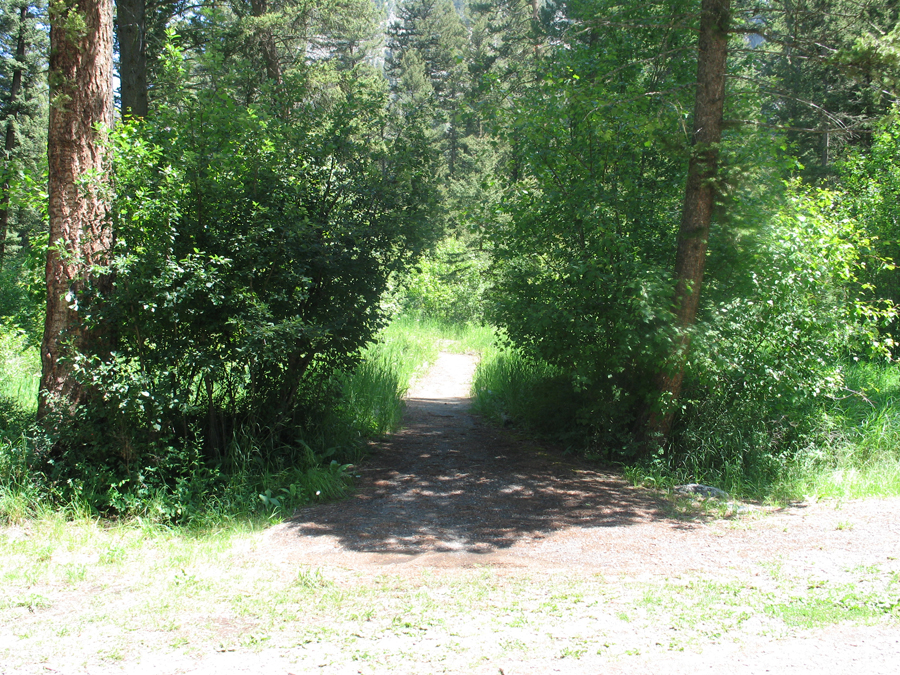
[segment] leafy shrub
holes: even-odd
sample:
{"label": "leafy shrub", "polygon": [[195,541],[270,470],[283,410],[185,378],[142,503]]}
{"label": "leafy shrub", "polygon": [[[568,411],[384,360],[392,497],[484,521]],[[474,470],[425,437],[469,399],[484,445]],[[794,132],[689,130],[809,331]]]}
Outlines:
{"label": "leafy shrub", "polygon": [[[670,443],[654,460],[659,471],[674,472],[683,477],[718,482],[741,491],[759,492],[759,486],[771,485],[792,471],[795,461],[828,444],[827,420],[834,398],[842,395],[847,358],[883,358],[893,341],[883,333],[895,315],[892,303],[881,301],[868,281],[871,270],[890,267],[857,222],[847,216],[841,194],[793,186],[789,189],[781,209],[761,225],[731,240],[734,267],[715,269],[704,287],[703,307],[694,333],[683,395]],[[484,360],[476,380],[480,406],[489,413],[500,412],[535,429],[573,439],[586,449],[613,459],[629,459],[641,387],[650,385],[656,357],[669,334],[665,317],[652,308],[661,306],[661,293],[638,295],[629,313],[624,302],[638,283],[623,277],[619,289],[603,297],[618,297],[619,310],[589,311],[597,286],[586,281],[585,272],[601,264],[573,258],[541,267],[542,256],[504,259],[498,294],[502,319],[516,338],[515,349]]]}
{"label": "leafy shrub", "polygon": [[166,109],[153,123],[123,128],[116,138],[117,172],[115,287],[111,296],[95,303],[92,320],[115,327],[114,351],[83,360],[81,374],[99,394],[89,418],[103,421],[127,462],[140,447],[200,442],[206,457],[219,459],[238,429],[249,425],[284,434],[285,443],[328,405],[331,373],[352,366],[382,324],[378,303],[390,274],[408,266],[428,241],[427,219],[418,206],[419,189],[427,190],[427,167],[401,137],[385,142],[385,96],[376,79],[357,73],[322,73],[334,80],[328,101],[304,99],[305,91],[295,92],[303,104],[286,117],[280,107],[244,107],[219,94],[205,93]]}
{"label": "leafy shrub", "polygon": [[[312,473],[344,466],[357,455],[360,435],[389,426],[396,417],[366,419],[339,373],[351,371],[386,320],[379,303],[390,277],[410,267],[434,239],[430,208],[435,179],[430,148],[412,122],[398,130],[391,125],[384,79],[365,63],[346,67],[317,59],[301,72],[286,73],[280,89],[248,106],[220,90],[176,88],[150,119],[121,125],[111,138],[114,166],[111,201],[117,242],[109,271],[113,290],[102,297],[93,288],[75,299],[87,324],[102,328],[104,340],[93,353],[79,355],[75,368],[90,395],[87,404],[73,414],[63,406],[47,424],[55,433],[37,452],[53,488],[104,510],[130,512],[150,498],[166,504],[166,517],[179,518],[241,475],[272,503],[288,504],[280,490],[318,480]],[[343,411],[347,431],[334,446],[335,411]],[[331,476],[341,484],[344,469]]]}
{"label": "leafy shrub", "polygon": [[405,276],[394,293],[399,311],[407,315],[420,316],[438,320],[449,325],[484,321],[483,297],[486,285],[485,275],[488,264],[488,253],[473,248],[471,243],[457,237],[448,237],[439,243],[435,249],[421,259],[413,272]]}
{"label": "leafy shrub", "polygon": [[741,295],[725,300],[715,298],[715,289],[695,335],[679,430],[671,449],[673,463],[689,465],[696,476],[715,469],[764,481],[774,479],[789,459],[813,442],[827,404],[843,388],[842,362],[851,355],[883,356],[888,345],[879,331],[895,316],[892,304],[879,301],[860,277],[864,269],[883,264],[857,222],[843,216],[838,195],[829,191],[797,189],[790,193],[784,208],[746,246],[753,263],[745,268],[743,283],[733,282]]}

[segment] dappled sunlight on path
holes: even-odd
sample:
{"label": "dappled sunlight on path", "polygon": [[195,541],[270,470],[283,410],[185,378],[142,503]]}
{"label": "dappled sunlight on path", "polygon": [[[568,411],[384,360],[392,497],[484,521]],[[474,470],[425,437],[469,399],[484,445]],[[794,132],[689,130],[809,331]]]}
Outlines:
{"label": "dappled sunlight on path", "polygon": [[670,502],[648,490],[633,487],[620,477],[511,432],[483,423],[470,413],[468,391],[475,364],[473,356],[443,354],[427,376],[410,391],[403,429],[373,446],[373,454],[359,470],[356,494],[346,501],[309,507],[266,532],[265,554],[285,561],[379,569],[385,565],[405,567],[461,567],[484,564],[500,567],[565,570],[572,573],[676,575],[694,571],[719,571],[752,576],[761,561],[778,557],[796,571],[841,579],[848,567],[900,558],[900,530],[892,516],[900,504],[898,499],[857,503],[852,528],[843,523],[844,513],[828,504],[802,504],[782,509],[761,509],[737,518],[677,518]]}
{"label": "dappled sunlight on path", "polygon": [[309,508],[281,527],[276,536],[303,539],[317,552],[351,552],[411,557],[437,553],[454,554],[456,562],[488,561],[499,562],[493,554],[507,549],[509,564],[521,557],[521,552],[510,550],[521,544],[535,544],[566,528],[624,527],[662,517],[662,504],[618,477],[597,471],[570,458],[555,455],[539,446],[482,423],[470,414],[468,392],[475,365],[475,357],[444,353],[426,377],[410,390],[403,429],[377,445],[374,455],[362,470],[356,497],[344,502]]}

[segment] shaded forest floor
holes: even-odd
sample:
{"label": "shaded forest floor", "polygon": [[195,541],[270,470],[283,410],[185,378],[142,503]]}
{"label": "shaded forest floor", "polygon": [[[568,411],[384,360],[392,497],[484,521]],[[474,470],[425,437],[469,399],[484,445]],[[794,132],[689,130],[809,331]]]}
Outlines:
{"label": "shaded forest floor", "polygon": [[435,366],[410,392],[404,429],[377,444],[359,474],[355,496],[342,502],[310,507],[266,530],[189,541],[133,529],[87,528],[77,535],[44,532],[41,523],[8,528],[0,536],[4,586],[0,600],[0,672],[293,673],[627,673],[895,672],[900,653],[900,499],[802,503],[783,508],[744,505],[725,508],[671,500],[630,485],[619,476],[478,421],[468,413],[468,387],[476,359],[467,355],[442,354]]}

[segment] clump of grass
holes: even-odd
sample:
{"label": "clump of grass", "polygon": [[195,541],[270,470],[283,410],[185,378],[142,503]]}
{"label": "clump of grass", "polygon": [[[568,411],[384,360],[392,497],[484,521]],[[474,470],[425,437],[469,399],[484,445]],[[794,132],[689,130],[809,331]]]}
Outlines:
{"label": "clump of grass", "polygon": [[854,363],[846,368],[844,393],[827,408],[815,442],[786,467],[781,488],[785,492],[815,498],[846,498],[879,497],[900,495],[900,364]]}
{"label": "clump of grass", "polygon": [[585,429],[580,429],[576,414],[581,405],[569,379],[557,368],[539,360],[528,358],[513,350],[495,349],[485,354],[476,371],[473,384],[474,408],[483,415],[496,422],[513,423],[538,433],[559,435],[567,430],[582,435],[586,434]]}
{"label": "clump of grass", "polygon": [[28,344],[25,334],[19,330],[6,331],[0,330],[0,435],[20,432],[21,428],[36,413],[40,371],[39,354],[37,348]]}

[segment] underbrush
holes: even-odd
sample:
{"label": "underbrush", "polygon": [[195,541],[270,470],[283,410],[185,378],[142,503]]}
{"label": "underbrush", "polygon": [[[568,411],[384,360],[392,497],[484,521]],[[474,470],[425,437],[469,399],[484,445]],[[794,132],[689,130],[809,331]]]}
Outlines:
{"label": "underbrush", "polygon": [[365,455],[367,439],[395,430],[401,419],[404,396],[413,378],[424,373],[440,350],[465,352],[480,349],[494,338],[491,329],[473,325],[451,326],[420,318],[400,317],[383,330],[377,341],[363,350],[359,363],[352,370],[336,373],[323,387],[325,405],[318,405],[291,438],[250,422],[232,429],[224,452],[213,460],[201,442],[158,443],[153,453],[128,463],[117,446],[116,430],[88,426],[106,452],[92,455],[87,445],[58,450],[35,422],[39,364],[37,351],[26,349],[22,338],[7,332],[0,343],[3,364],[0,373],[0,518],[15,522],[40,514],[47,507],[112,518],[140,518],[148,521],[205,528],[247,517],[266,520],[282,518],[308,503],[339,498],[351,488],[354,465]]}
{"label": "underbrush", "polygon": [[808,448],[789,466],[784,483],[794,493],[820,498],[853,498],[871,496],[891,496],[900,494],[900,364],[855,363],[846,368],[845,387],[842,395],[829,405],[820,425],[817,444]]}
{"label": "underbrush", "polygon": [[578,414],[581,402],[568,377],[559,369],[549,364],[522,356],[515,351],[494,349],[487,352],[479,364],[473,381],[474,409],[489,420],[506,425],[515,424],[537,433],[553,436],[558,439],[567,438],[582,446],[586,441],[586,429],[579,423]]}
{"label": "underbrush", "polygon": [[[807,498],[853,498],[900,495],[900,366],[853,362],[843,368],[844,387],[836,394],[792,404],[782,402],[767,408],[765,401],[722,397],[688,398],[667,449],[640,463],[629,457],[633,419],[627,419],[616,429],[602,412],[593,419],[587,411],[602,409],[584,388],[579,392],[569,376],[560,369],[509,349],[488,350],[479,365],[473,386],[476,410],[497,423],[510,424],[547,437],[593,459],[620,464],[631,481],[665,490],[682,483],[700,482],[722,488],[737,498],[783,502]],[[621,409],[609,401],[609,410]]]}

